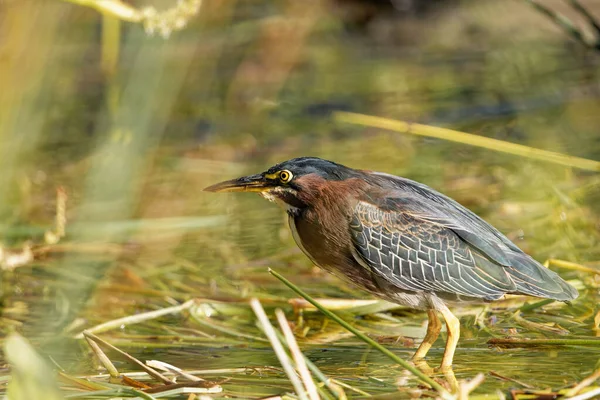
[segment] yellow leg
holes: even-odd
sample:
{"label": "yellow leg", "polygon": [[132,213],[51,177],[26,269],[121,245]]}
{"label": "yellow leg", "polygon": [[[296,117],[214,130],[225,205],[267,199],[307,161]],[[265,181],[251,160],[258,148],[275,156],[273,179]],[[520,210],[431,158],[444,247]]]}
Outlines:
{"label": "yellow leg", "polygon": [[441,369],[446,369],[452,366],[453,358],[456,349],[460,334],[460,325],[459,321],[451,312],[445,305],[439,309],[446,323],[448,336],[447,338],[447,342],[442,361],[441,365]]}
{"label": "yellow leg", "polygon": [[437,377],[434,369],[432,369],[426,361],[421,359],[422,360],[414,360],[413,362],[415,366],[422,372],[439,383],[444,387],[448,389],[453,393],[457,393],[458,391],[459,385],[452,368],[446,368],[442,371],[446,380],[441,379]]}
{"label": "yellow leg", "polygon": [[440,333],[441,329],[441,323],[439,319],[436,314],[435,310],[427,310],[428,318],[428,323],[426,335],[413,357],[413,360],[418,360],[424,358],[438,337]]}
{"label": "yellow leg", "polygon": [[447,367],[442,369],[447,382],[450,387],[450,391],[453,393],[457,393],[459,389],[459,384],[456,378],[453,370],[451,367]]}
{"label": "yellow leg", "polygon": [[413,359],[413,363],[419,370],[425,374],[430,377],[432,377],[435,375],[436,371],[432,368],[430,366],[424,359],[419,359],[417,360]]}

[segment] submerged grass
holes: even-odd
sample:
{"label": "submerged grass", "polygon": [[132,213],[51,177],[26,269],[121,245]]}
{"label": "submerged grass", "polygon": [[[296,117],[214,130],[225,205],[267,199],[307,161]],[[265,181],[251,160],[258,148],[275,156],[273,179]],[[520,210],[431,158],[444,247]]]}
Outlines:
{"label": "submerged grass", "polygon": [[[402,398],[432,394],[430,390],[410,383],[400,370],[388,365],[377,353],[408,369],[445,398],[477,398],[478,394],[465,394],[474,389],[476,393],[490,393],[499,386],[506,388],[510,380],[481,381],[480,375],[470,385],[468,379],[480,372],[485,376],[511,376],[510,366],[514,359],[506,357],[524,347],[533,350],[540,363],[554,351],[575,355],[576,349],[587,348],[593,352],[581,356],[589,359],[600,346],[595,338],[581,337],[595,326],[598,310],[583,297],[569,306],[542,300],[523,306],[524,297],[514,297],[481,310],[458,309],[464,329],[456,359],[457,365],[452,376],[441,376],[426,365],[416,368],[402,359],[413,353],[398,348],[399,343],[414,348],[414,338],[422,335],[422,314],[380,301],[357,301],[341,298],[319,301],[273,270],[271,274],[303,298],[291,299],[276,285],[269,284],[271,294],[260,299],[270,315],[273,309],[282,332],[274,335],[288,356],[288,370],[285,375],[267,351],[269,342],[263,338],[265,318],[258,329],[247,301],[223,288],[218,302],[209,298],[193,299],[193,293],[211,288],[210,280],[201,286],[190,283],[181,287],[178,298],[186,300],[179,304],[165,290],[150,296],[148,290],[155,287],[169,288],[166,278],[196,267],[181,261],[185,268],[172,267],[151,271],[145,263],[142,274],[128,274],[139,285],[136,290],[121,292],[115,288],[123,287],[122,275],[117,275],[111,284],[106,284],[100,307],[115,319],[99,323],[86,322],[82,325],[109,335],[104,340],[84,332],[96,354],[100,355],[98,343],[124,355],[113,346],[130,349],[125,357],[131,361],[150,351],[159,352],[152,356],[176,365],[183,361],[183,376],[214,377],[221,383],[223,395],[250,398],[278,395],[293,391],[301,398],[314,399],[308,396],[310,384],[300,358],[304,359],[308,372],[320,383],[316,386],[319,399],[341,399],[395,393]],[[173,387],[156,394],[147,390],[149,376],[129,373],[132,367],[111,363],[106,352],[103,364],[113,377],[87,375],[88,385],[69,373],[62,373],[61,388],[67,393],[75,387],[91,396],[159,398],[167,395],[182,396],[193,393],[216,396],[215,388]],[[573,273],[582,274],[578,285],[593,294],[598,286],[593,271],[574,268]],[[298,346],[290,345],[290,333],[279,308],[295,313],[290,323],[297,336]],[[543,388],[545,380],[519,375],[519,381],[533,389]],[[556,321],[571,331],[572,338],[554,338],[560,333]],[[340,341],[338,324],[327,324],[329,317],[351,332]],[[199,371],[194,366],[208,362],[211,367],[228,365],[232,368],[212,368]],[[179,375],[169,371],[161,381],[166,385],[173,385],[172,378]],[[217,351],[225,357],[219,362],[209,361],[208,355]],[[332,363],[319,352],[325,351],[342,362]],[[484,346],[487,335],[496,336],[487,342],[497,351],[493,353]],[[571,378],[572,388],[590,381]],[[484,356],[495,361],[485,365],[480,359]],[[366,350],[360,343],[365,341],[373,351]],[[67,395],[75,398],[86,397],[81,393]],[[589,365],[579,357],[576,365]],[[358,329],[369,332],[370,337],[363,335]],[[106,304],[117,304],[118,308],[106,307]],[[130,314],[114,318],[118,312]],[[145,365],[136,363],[137,368],[146,369]],[[110,383],[119,376],[119,384]],[[296,389],[289,383],[296,379]],[[315,309],[327,316],[324,320]],[[268,282],[261,279],[257,283],[263,285]],[[594,376],[590,369],[585,376]]]}
{"label": "submerged grass", "polygon": [[[219,323],[238,327],[245,326],[244,332],[256,332],[236,342],[224,337],[212,339],[204,337],[195,337],[191,329],[188,334],[190,341],[183,335],[160,336],[156,334],[161,324],[152,324],[154,333],[148,336],[140,335],[133,336],[112,332],[111,345],[94,335],[86,333],[86,337],[123,355],[128,353],[115,349],[114,345],[128,347],[135,353],[142,349],[155,348],[163,351],[152,356],[164,359],[176,364],[179,357],[174,357],[173,351],[181,351],[188,354],[182,359],[185,365],[190,365],[190,359],[198,358],[203,365],[207,360],[200,349],[215,350],[218,341],[229,347],[233,347],[231,356],[249,346],[256,349],[265,349],[263,342],[254,339],[260,337],[260,332],[270,330],[264,326],[270,326],[274,333],[268,336],[272,344],[275,337],[280,344],[280,351],[293,355],[283,362],[288,364],[287,379],[282,379],[282,372],[270,361],[264,361],[261,368],[253,359],[255,367],[196,370],[186,368],[178,373],[168,370],[160,380],[166,386],[156,393],[157,388],[150,390],[147,366],[130,352],[125,357],[147,371],[143,373],[134,373],[112,370],[110,364],[104,363],[111,373],[111,379],[120,378],[116,384],[104,375],[89,375],[85,377],[86,381],[78,381],[79,377],[63,374],[61,388],[69,392],[73,386],[84,392],[68,394],[68,398],[84,398],[88,396],[107,396],[135,397],[147,399],[161,398],[167,396],[186,396],[191,393],[220,397],[215,388],[215,380],[211,379],[210,387],[194,387],[193,380],[187,379],[190,383],[181,383],[182,386],[172,387],[174,376],[216,377],[221,387],[223,395],[246,398],[258,398],[268,395],[283,395],[287,391],[283,388],[290,383],[289,377],[296,382],[295,393],[301,398],[314,399],[308,395],[307,373],[300,373],[300,355],[305,361],[306,367],[320,383],[317,391],[319,398],[326,399],[332,398],[339,399],[351,398],[388,393],[392,390],[401,398],[427,394],[427,390],[406,384],[403,380],[401,371],[388,367],[385,373],[370,371],[368,365],[355,367],[343,366],[332,367],[322,363],[312,349],[322,347],[317,343],[312,343],[311,335],[299,339],[303,353],[298,353],[298,348],[292,350],[295,346],[290,344],[290,332],[287,327],[288,322],[280,310],[275,312],[282,333],[275,332],[264,311],[259,311],[262,329],[252,327],[254,320],[247,315],[248,305],[243,303],[230,307],[224,320],[217,312],[207,318],[205,314],[193,310],[202,304],[196,301],[194,307],[188,310],[190,314],[207,320],[216,319]],[[439,378],[434,374],[423,379],[426,383],[434,379],[432,387],[441,388],[445,398],[477,399],[478,395],[469,395],[472,390],[481,391],[481,380],[485,373],[479,375],[472,381],[468,381],[466,375],[475,374],[471,367],[463,371],[460,366],[466,354],[456,354],[459,365],[457,373],[463,375],[457,385],[456,397],[452,396],[437,382]],[[345,321],[326,309],[296,286],[274,271],[270,272],[329,317],[349,328],[355,338],[365,342],[375,350],[383,349],[382,355],[392,354],[395,363],[399,358],[388,350],[389,344],[383,347],[372,339],[364,336]],[[587,346],[596,340],[570,339],[566,340],[548,339],[538,339],[524,340],[512,339],[512,344],[524,342],[536,349],[543,345],[564,345]],[[352,340],[328,346],[330,352],[339,346],[351,351],[351,358],[358,358],[365,348]],[[323,322],[313,313],[304,313],[303,323],[312,326],[311,330],[316,329],[314,323],[319,322],[322,329],[330,330],[332,326],[323,328]],[[148,319],[143,319],[136,324],[129,326],[125,330],[145,330],[144,326],[153,322]],[[285,307],[288,302],[283,296],[278,302],[267,301],[271,310],[278,307]],[[512,311],[509,307],[504,311],[500,308],[493,313],[508,320]],[[397,321],[402,324],[411,323],[415,318],[406,314]],[[518,378],[533,388],[540,387],[523,375]],[[546,308],[537,307],[523,312],[526,317]],[[244,362],[235,357],[227,363],[244,366]],[[589,382],[595,372],[590,372],[587,378],[579,382],[580,386]],[[181,327],[187,326],[185,317],[181,316],[177,318]],[[495,330],[502,329],[502,323],[497,323],[489,327]],[[489,341],[499,348],[504,341]],[[179,314],[167,314],[159,318],[173,318]],[[325,367],[327,371],[323,371],[316,365],[315,361]],[[258,308],[258,300],[253,300],[255,312]],[[375,318],[370,324],[376,324],[377,318],[367,315],[367,318]],[[591,386],[586,393],[593,393],[595,387]],[[492,368],[497,369],[499,365],[492,363]],[[486,367],[480,364],[479,368],[485,371]],[[121,364],[120,370],[129,370]],[[481,352],[490,352],[482,347]],[[234,307],[239,308],[238,312],[234,312]],[[488,357],[498,357],[497,353]],[[169,341],[175,346],[170,348]],[[345,313],[346,316],[357,315]],[[471,330],[466,329],[467,336]],[[227,321],[227,317],[235,319]],[[189,320],[193,325],[195,320]],[[209,322],[205,327],[210,328]]]}
{"label": "submerged grass", "polygon": [[[274,311],[283,333],[275,334],[284,351],[292,355],[285,379],[271,356],[264,357],[267,342],[263,337],[265,319],[261,317],[263,329],[257,328],[246,301],[224,289],[218,301],[208,298],[192,299],[193,292],[210,288],[210,280],[201,286],[189,283],[181,287],[177,297],[185,301],[179,305],[166,290],[149,294],[153,287],[169,288],[167,277],[196,267],[185,262],[186,268],[171,267],[152,271],[144,264],[144,274],[128,274],[129,278],[138,285],[137,290],[122,292],[114,289],[123,286],[121,275],[105,288],[103,302],[113,303],[113,293],[119,293],[115,300],[120,308],[102,307],[110,315],[120,312],[131,313],[102,323],[83,322],[89,329],[110,335],[105,341],[87,332],[76,336],[94,340],[89,344],[99,356],[97,342],[107,346],[129,348],[128,359],[132,361],[151,349],[163,355],[165,361],[176,364],[181,359],[187,367],[197,357],[205,364],[207,355],[219,348],[230,360],[223,364],[239,368],[215,368],[195,373],[191,367],[183,369],[184,373],[200,376],[215,375],[223,382],[223,395],[249,398],[282,394],[294,379],[301,385],[292,390],[300,396],[312,400],[308,395],[309,382],[300,358],[301,353],[307,368],[319,383],[317,390],[319,397],[340,399],[397,392],[403,398],[432,392],[402,379],[402,371],[388,367],[372,370],[386,362],[374,355],[378,352],[410,371],[445,398],[453,398],[448,390],[456,390],[455,395],[463,399],[472,388],[478,392],[491,390],[487,381],[480,385],[479,377],[469,386],[467,379],[487,369],[503,376],[512,375],[492,363],[489,367],[477,360],[484,351],[487,357],[502,358],[501,353],[490,355],[484,344],[485,335],[475,342],[471,340],[485,332],[496,337],[487,342],[498,351],[514,351],[521,347],[533,349],[543,360],[546,349],[560,348],[575,349],[600,347],[595,339],[581,337],[585,330],[595,327],[598,310],[581,299],[575,301],[572,307],[543,300],[523,306],[523,296],[492,304],[492,308],[475,311],[468,308],[458,312],[465,328],[457,356],[457,378],[441,377],[427,366],[416,369],[401,358],[396,342],[412,347],[415,341],[401,336],[418,337],[422,334],[421,314],[380,301],[355,301],[341,298],[324,300],[327,308],[272,269],[270,273],[303,298],[290,300],[277,286],[271,286],[271,295],[260,299],[268,310],[286,309],[295,313],[297,319],[291,323],[298,336],[299,347],[290,344],[290,333],[285,327],[281,311]],[[210,394],[207,388],[174,387],[157,394],[151,393],[140,387],[130,388],[134,381],[122,380],[115,386],[103,377],[87,377],[92,382],[87,386],[75,376],[62,373],[61,388],[68,391],[74,386],[92,396],[114,396],[156,398],[168,395],[182,396],[191,390],[198,394]],[[598,286],[593,271],[571,268],[582,280],[578,285],[594,292]],[[329,365],[320,361],[319,351],[324,348],[351,364],[363,359],[356,365]],[[112,367],[106,354],[103,363],[113,380],[118,377],[141,376],[125,373],[130,367]],[[558,335],[557,320],[577,337],[557,339],[551,336]],[[341,342],[334,341],[340,332],[335,324],[327,324],[327,318],[334,320],[350,332]],[[534,388],[543,387],[532,378],[520,377],[520,381]],[[169,373],[161,381],[171,386],[173,374]],[[311,305],[328,317],[323,319],[305,304]],[[360,341],[367,343],[375,352],[365,351]],[[249,353],[248,359],[239,359],[237,354]],[[79,393],[67,395],[75,398],[86,397]],[[472,350],[480,354],[473,359],[469,354]],[[357,328],[371,333],[369,338],[360,332]],[[585,383],[572,379],[572,385]],[[138,309],[141,303],[150,310]],[[367,359],[378,360],[371,365]],[[405,352],[408,357],[412,350]]]}

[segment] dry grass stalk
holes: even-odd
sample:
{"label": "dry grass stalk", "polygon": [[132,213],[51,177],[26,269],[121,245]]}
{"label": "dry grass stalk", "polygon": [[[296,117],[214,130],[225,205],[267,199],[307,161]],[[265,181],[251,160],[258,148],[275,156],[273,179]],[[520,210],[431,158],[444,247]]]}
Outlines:
{"label": "dry grass stalk", "polygon": [[204,381],[204,379],[200,378],[185,371],[177,367],[162,361],[154,360],[149,360],[145,362],[150,367],[166,372],[170,372],[176,375],[181,376],[191,381]]}
{"label": "dry grass stalk", "polygon": [[169,385],[174,384],[174,381],[166,377],[157,371],[141,362],[136,358],[121,350],[116,347],[93,334],[87,331],[84,331],[83,334],[85,337],[103,345],[120,354],[128,360],[134,364],[137,365],[145,371],[151,376],[165,384]]}
{"label": "dry grass stalk", "polygon": [[372,127],[420,136],[431,137],[501,152],[523,157],[591,171],[600,171],[600,162],[592,160],[567,155],[504,141],[444,128],[412,123],[373,116],[347,112],[335,112],[334,117],[337,121]]}
{"label": "dry grass stalk", "polygon": [[516,383],[528,389],[534,389],[534,386],[531,385],[524,382],[520,380],[502,375],[494,371],[489,371],[489,374],[502,380]]}
{"label": "dry grass stalk", "polygon": [[584,393],[583,393],[579,395],[568,398],[565,400],[582,400],[595,399],[599,398],[596,396],[600,396],[600,388],[597,388]]}
{"label": "dry grass stalk", "polygon": [[81,339],[86,334],[105,332],[112,329],[120,328],[121,326],[134,324],[157,318],[165,315],[177,313],[191,308],[195,304],[195,300],[193,299],[182,304],[175,306],[129,316],[106,322],[85,330],[74,336],[77,339]]}
{"label": "dry grass stalk", "polygon": [[600,368],[598,368],[590,375],[585,378],[576,385],[565,394],[566,397],[570,397],[578,395],[584,388],[586,388],[592,384],[597,380],[600,379]]}
{"label": "dry grass stalk", "polygon": [[[380,300],[374,299],[363,300],[361,299],[340,299],[318,298],[317,301],[329,310],[342,310],[355,307],[366,306],[372,305],[380,302]],[[287,301],[296,310],[301,310],[318,311],[317,308],[304,299],[298,298],[294,298]]]}
{"label": "dry grass stalk", "polygon": [[99,346],[93,338],[85,337],[86,341],[91,348],[94,353],[104,367],[109,373],[112,378],[119,378],[120,374],[117,369],[104,352]]}
{"label": "dry grass stalk", "polygon": [[369,397],[372,396],[368,393],[362,390],[347,384],[341,381],[335,379],[331,379],[332,383],[342,388],[345,388],[356,393],[360,394],[360,395]]}
{"label": "dry grass stalk", "polygon": [[505,338],[493,338],[488,340],[487,344],[503,348],[534,347],[547,346],[579,346],[600,347],[600,339],[591,338],[589,339],[549,339]]}
{"label": "dry grass stalk", "polygon": [[462,381],[459,383],[458,394],[458,400],[468,400],[470,393],[476,389],[476,388],[482,384],[485,379],[484,373],[478,373],[473,379],[466,381]]}
{"label": "dry grass stalk", "polygon": [[521,311],[519,310],[512,315],[512,317],[518,324],[531,330],[548,332],[559,335],[567,335],[571,332],[555,323],[538,323],[526,320],[520,316]]}
{"label": "dry grass stalk", "polygon": [[44,237],[45,243],[51,245],[58,243],[66,234],[66,225],[67,221],[66,214],[66,205],[68,197],[66,192],[63,187],[58,187],[57,190],[56,208],[55,223],[55,231],[50,230],[46,231]]}
{"label": "dry grass stalk", "polygon": [[373,340],[358,330],[331,311],[325,308],[297,286],[275,271],[269,268],[269,272],[292,290],[312,304],[330,319],[336,322],[351,333],[356,337],[366,343],[373,348],[377,350],[410,372],[426,384],[437,391],[442,399],[452,399],[453,397],[448,391],[430,377],[425,374],[413,365],[402,359],[388,349]]}
{"label": "dry grass stalk", "polygon": [[259,300],[254,298],[249,301],[251,306],[258,319],[258,321],[268,339],[271,343],[273,349],[297,394],[301,400],[308,400],[306,392],[292,365],[291,360],[278,338],[274,328],[271,324]]}
{"label": "dry grass stalk", "polygon": [[310,400],[319,400],[319,395],[316,386],[308,369],[303,355],[296,341],[293,333],[285,316],[285,315],[281,309],[276,309],[275,312],[279,325],[284,335],[285,339],[293,357],[297,369],[303,382]]}
{"label": "dry grass stalk", "polygon": [[[35,257],[41,253],[44,253],[47,249],[41,250],[40,246],[35,246],[27,241],[23,246],[21,250],[10,250],[0,246],[0,269],[5,270],[13,270],[19,267],[27,265],[34,261]],[[55,245],[65,236],[66,230],[66,204],[68,197],[64,188],[58,186],[57,191],[56,205],[55,226],[55,231],[49,230],[44,233],[44,242],[48,245]]]}
{"label": "dry grass stalk", "polygon": [[585,266],[577,263],[556,259],[549,259],[543,264],[548,267],[551,265],[561,268],[579,271],[594,274],[600,275],[600,269]]}

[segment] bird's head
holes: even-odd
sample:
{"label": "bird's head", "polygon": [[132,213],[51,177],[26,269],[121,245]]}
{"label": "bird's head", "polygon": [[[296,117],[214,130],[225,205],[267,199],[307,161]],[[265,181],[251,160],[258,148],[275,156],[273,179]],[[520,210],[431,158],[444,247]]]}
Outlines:
{"label": "bird's head", "polygon": [[278,164],[261,173],[218,183],[203,190],[212,192],[257,192],[267,199],[278,202],[289,210],[302,209],[310,205],[320,191],[316,189],[325,185],[332,185],[337,182],[344,181],[361,176],[361,172],[330,161],[314,157],[302,157],[289,160]]}

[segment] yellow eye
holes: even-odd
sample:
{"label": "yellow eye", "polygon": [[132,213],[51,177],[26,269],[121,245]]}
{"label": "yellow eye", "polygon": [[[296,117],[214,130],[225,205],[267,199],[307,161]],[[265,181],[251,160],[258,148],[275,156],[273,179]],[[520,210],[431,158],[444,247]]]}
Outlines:
{"label": "yellow eye", "polygon": [[279,172],[279,180],[283,183],[287,183],[291,180],[293,176],[291,172],[287,170],[283,170]]}

